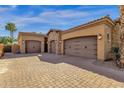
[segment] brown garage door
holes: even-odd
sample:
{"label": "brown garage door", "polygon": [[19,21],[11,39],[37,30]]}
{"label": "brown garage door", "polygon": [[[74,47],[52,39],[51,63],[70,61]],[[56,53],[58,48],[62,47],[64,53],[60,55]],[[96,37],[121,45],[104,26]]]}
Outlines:
{"label": "brown garage door", "polygon": [[54,40],[50,42],[50,52],[52,53],[56,53],[56,49],[55,40]]}
{"label": "brown garage door", "polygon": [[65,54],[68,55],[79,56],[87,58],[96,58],[96,53],[97,49],[96,51],[97,47],[97,38],[95,37],[79,37],[81,38],[77,38],[66,40],[65,43]]}
{"label": "brown garage door", "polygon": [[30,40],[26,41],[26,52],[29,53],[40,53],[41,51],[41,42],[39,41]]}

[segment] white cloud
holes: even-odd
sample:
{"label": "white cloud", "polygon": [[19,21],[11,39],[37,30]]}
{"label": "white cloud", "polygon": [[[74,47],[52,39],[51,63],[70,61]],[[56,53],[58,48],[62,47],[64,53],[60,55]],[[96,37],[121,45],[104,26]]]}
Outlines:
{"label": "white cloud", "polygon": [[15,17],[15,21],[17,24],[21,24],[25,25],[23,24],[27,25],[33,23],[43,23],[55,25],[65,25],[70,23],[71,22],[65,19],[75,19],[75,18],[79,19],[87,16],[88,14],[89,16],[89,13],[81,11],[71,10],[60,10],[58,11],[45,11],[40,13],[40,15],[34,16],[29,16],[31,15],[27,16],[21,16],[19,19],[19,16]]}
{"label": "white cloud", "polygon": [[[0,23],[2,23],[4,28],[4,24],[10,21],[10,22],[14,22],[19,27],[23,28],[31,24],[39,23],[44,24],[46,24],[54,26],[65,26],[70,25],[74,24],[72,25],[78,25],[75,23],[85,22],[92,19],[96,18],[96,16],[103,14],[109,13],[113,14],[113,10],[111,9],[107,9],[107,10],[105,9],[101,10],[100,8],[100,10],[87,12],[82,10],[74,9],[58,10],[53,10],[47,9],[43,11],[38,15],[34,16],[31,16],[35,13],[34,11],[30,11],[25,15],[13,15],[15,14],[1,15],[0,18]],[[9,11],[5,8],[0,8],[0,11]],[[18,6],[9,6],[14,8],[14,9]],[[8,6],[7,8],[8,9]]]}
{"label": "white cloud", "polygon": [[9,8],[5,7],[0,7],[0,12],[5,12],[9,10]]}
{"label": "white cloud", "polygon": [[29,25],[33,23],[44,23],[52,25],[65,25],[70,23],[72,21],[68,21],[67,19],[71,19],[75,18],[79,19],[84,17],[85,16],[89,15],[88,13],[80,11],[70,10],[61,10],[57,11],[45,11],[40,13],[40,15],[34,16],[32,16],[32,12],[31,11],[26,15],[20,16],[22,15],[15,15],[9,14],[8,16],[6,15],[2,17],[5,17],[0,20],[4,22],[1,23],[4,23],[8,21],[8,22],[10,21],[14,22],[19,26],[24,26]]}
{"label": "white cloud", "polygon": [[0,7],[0,13],[4,13],[8,11],[12,11],[12,10],[16,9],[17,6],[15,5],[11,5],[7,7]]}
{"label": "white cloud", "polygon": [[11,8],[17,8],[17,5],[10,5]]}
{"label": "white cloud", "polygon": [[87,12],[85,12],[77,10],[59,10],[57,11],[46,11],[40,14],[40,16],[41,16],[45,17],[43,16],[50,17],[52,16],[53,17],[68,18],[81,17],[83,17],[89,15],[89,13]]}

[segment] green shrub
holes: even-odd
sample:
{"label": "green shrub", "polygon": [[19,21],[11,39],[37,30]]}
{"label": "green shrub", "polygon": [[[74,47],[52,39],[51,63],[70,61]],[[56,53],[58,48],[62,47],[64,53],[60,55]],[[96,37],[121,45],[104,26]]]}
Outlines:
{"label": "green shrub", "polygon": [[11,45],[13,42],[12,38],[8,37],[0,37],[0,43],[3,43],[5,45]]}
{"label": "green shrub", "polygon": [[121,54],[120,49],[119,47],[113,47],[112,50],[112,52],[114,59],[120,58]]}

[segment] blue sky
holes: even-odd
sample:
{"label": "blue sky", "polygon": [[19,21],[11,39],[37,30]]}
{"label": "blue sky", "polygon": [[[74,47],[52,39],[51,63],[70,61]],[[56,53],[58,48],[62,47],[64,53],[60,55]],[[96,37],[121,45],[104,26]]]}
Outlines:
{"label": "blue sky", "polygon": [[14,35],[16,37],[18,36],[18,32],[39,32],[46,33],[50,30],[48,29],[58,29],[65,30],[88,22],[102,17],[107,15],[111,15],[110,16],[113,20],[119,17],[119,10],[118,6],[114,5],[96,6],[81,5],[83,6],[75,5],[71,5],[73,6],[67,5],[53,6],[48,5],[48,6],[43,5],[41,6],[35,5],[29,6],[31,5],[24,6],[22,5],[18,6],[13,5],[9,6],[0,6],[0,36],[8,36],[9,34],[8,30],[7,32],[4,27],[7,22],[12,22],[16,24],[18,30],[17,31]]}

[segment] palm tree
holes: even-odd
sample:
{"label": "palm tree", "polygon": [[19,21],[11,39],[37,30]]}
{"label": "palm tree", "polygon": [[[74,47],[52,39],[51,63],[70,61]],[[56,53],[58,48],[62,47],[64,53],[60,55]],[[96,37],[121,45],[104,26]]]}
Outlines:
{"label": "palm tree", "polygon": [[16,27],[17,26],[13,23],[8,23],[5,25],[5,29],[9,31],[10,31],[10,36],[13,40],[14,36],[13,38],[13,33],[17,30]]}

